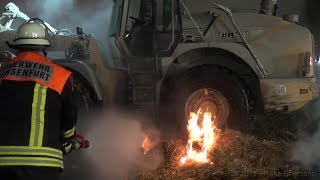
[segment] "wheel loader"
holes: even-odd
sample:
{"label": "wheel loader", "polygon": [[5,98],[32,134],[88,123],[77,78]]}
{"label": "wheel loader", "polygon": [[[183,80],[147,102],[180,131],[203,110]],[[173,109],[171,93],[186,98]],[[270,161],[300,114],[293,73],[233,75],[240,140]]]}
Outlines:
{"label": "wheel loader", "polygon": [[[293,113],[318,97],[315,73],[315,55],[313,34],[306,28],[300,25],[298,15],[292,13],[281,17],[277,13],[278,4],[276,0],[262,0],[260,9],[255,12],[241,12],[216,3],[212,0],[113,0],[111,23],[108,29],[104,29],[108,34],[108,47],[99,45],[99,41],[79,27],[74,35],[68,31],[50,31],[48,38],[52,44],[48,52],[48,58],[72,71],[75,77],[75,85],[83,108],[88,109],[93,105],[102,102],[108,105],[123,104],[162,122],[170,121],[178,124],[189,117],[190,112],[196,112],[200,109],[210,112],[216,116],[215,126],[222,128],[229,124],[234,123],[244,126],[255,118],[256,114],[260,112],[269,113]],[[11,58],[15,52],[8,48],[4,42],[15,38],[15,30],[7,27],[0,35],[1,39],[0,49],[2,62]]]}

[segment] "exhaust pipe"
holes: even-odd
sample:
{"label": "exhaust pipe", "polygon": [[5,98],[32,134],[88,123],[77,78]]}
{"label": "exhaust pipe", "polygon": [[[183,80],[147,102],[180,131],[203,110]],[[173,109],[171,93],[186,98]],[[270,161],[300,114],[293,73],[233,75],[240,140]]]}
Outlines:
{"label": "exhaust pipe", "polygon": [[271,15],[276,16],[277,10],[278,8],[278,4],[277,0],[262,0],[261,5],[260,13],[263,14]]}

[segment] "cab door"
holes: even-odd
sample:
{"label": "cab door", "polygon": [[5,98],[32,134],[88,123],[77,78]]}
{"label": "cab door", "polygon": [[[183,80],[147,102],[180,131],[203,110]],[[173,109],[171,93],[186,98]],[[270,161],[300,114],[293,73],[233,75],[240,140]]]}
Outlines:
{"label": "cab door", "polygon": [[121,25],[121,30],[118,39],[120,45],[123,49],[125,54],[129,57],[150,57],[154,56],[154,38],[155,10],[154,8],[156,3],[152,0],[126,0],[124,1]]}
{"label": "cab door", "polygon": [[179,4],[179,0],[125,0],[123,5],[122,18],[120,28],[120,32],[117,38],[120,45],[128,57],[155,57],[170,56],[182,37],[182,29],[181,16]]}
{"label": "cab door", "polygon": [[155,37],[155,44],[154,42],[155,51],[157,55],[157,57],[166,57],[171,56],[173,52],[178,44],[178,43],[182,41],[182,25],[180,7],[180,1],[178,0],[156,0],[156,14]]}

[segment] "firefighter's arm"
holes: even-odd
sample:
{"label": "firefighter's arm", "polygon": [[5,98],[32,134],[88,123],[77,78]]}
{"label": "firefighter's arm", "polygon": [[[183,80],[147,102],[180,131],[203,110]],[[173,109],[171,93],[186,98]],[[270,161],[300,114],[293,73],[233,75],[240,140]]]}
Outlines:
{"label": "firefighter's arm", "polygon": [[65,153],[68,153],[72,151],[72,140],[74,136],[76,131],[76,127],[75,126],[77,122],[77,109],[74,102],[73,97],[73,87],[72,78],[70,77],[67,81],[62,92],[62,120],[61,124],[63,140],[63,145]]}

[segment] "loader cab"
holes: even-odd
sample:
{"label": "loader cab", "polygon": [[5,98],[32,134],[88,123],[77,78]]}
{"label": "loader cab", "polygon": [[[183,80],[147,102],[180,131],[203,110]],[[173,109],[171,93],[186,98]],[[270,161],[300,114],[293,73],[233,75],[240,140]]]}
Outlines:
{"label": "loader cab", "polygon": [[179,0],[114,0],[114,4],[112,16],[112,20],[109,32],[109,35],[114,37],[116,43],[121,52],[125,54],[128,57],[143,57],[166,56],[170,55],[180,40],[182,31],[180,14],[179,9]]}

